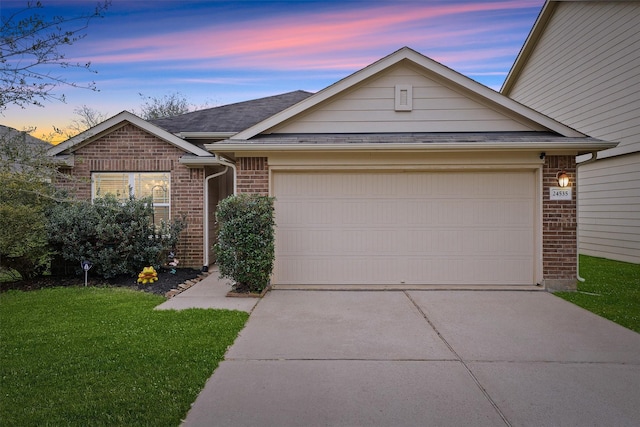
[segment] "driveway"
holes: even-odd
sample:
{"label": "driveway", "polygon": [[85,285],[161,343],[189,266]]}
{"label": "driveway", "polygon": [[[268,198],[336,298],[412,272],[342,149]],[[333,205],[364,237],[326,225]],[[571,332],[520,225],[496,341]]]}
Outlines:
{"label": "driveway", "polygon": [[194,404],[183,425],[187,426],[476,426],[525,425],[537,426],[638,425],[640,421],[640,335],[544,292],[506,291],[301,291],[274,290],[257,304],[246,326]]}

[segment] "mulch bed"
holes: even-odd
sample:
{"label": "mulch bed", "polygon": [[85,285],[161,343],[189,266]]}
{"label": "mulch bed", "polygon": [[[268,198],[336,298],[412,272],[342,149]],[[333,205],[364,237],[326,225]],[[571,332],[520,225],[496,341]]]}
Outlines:
{"label": "mulch bed", "polygon": [[[105,279],[93,276],[89,272],[87,285],[91,286],[102,287],[123,287],[156,294],[163,295],[187,281],[198,277],[200,270],[184,268],[175,269],[175,275],[168,270],[161,269],[158,273],[158,281],[151,284],[142,285],[137,283],[137,277],[133,277],[126,275]],[[53,287],[78,286],[84,286],[84,275],[80,276],[62,277],[45,276],[30,280],[23,280],[12,282],[6,282],[0,283],[0,291],[5,291],[13,289],[27,291]]]}

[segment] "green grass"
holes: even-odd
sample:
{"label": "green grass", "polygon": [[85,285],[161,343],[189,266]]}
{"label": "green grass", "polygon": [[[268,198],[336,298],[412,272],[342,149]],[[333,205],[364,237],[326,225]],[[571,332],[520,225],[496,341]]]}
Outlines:
{"label": "green grass", "polygon": [[580,274],[586,281],[578,284],[578,292],[559,292],[554,294],[562,298],[621,325],[640,333],[640,265],[580,255]]}
{"label": "green grass", "polygon": [[0,295],[0,423],[4,426],[41,426],[54,425],[77,426],[177,426],[186,415],[192,403],[247,320],[248,314],[236,311],[216,310],[153,311],[154,307],[163,301],[164,297],[122,289],[90,288],[56,288],[29,292],[11,291]]}

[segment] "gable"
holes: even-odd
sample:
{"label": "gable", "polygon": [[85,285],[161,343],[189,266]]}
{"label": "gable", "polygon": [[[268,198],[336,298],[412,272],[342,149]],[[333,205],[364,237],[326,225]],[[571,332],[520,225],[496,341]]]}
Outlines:
{"label": "gable", "polygon": [[[584,135],[469,78],[409,48],[405,47],[339,81],[291,107],[233,136],[229,141],[247,141],[261,134],[306,132],[319,133],[351,133],[374,132],[377,128],[384,132],[453,132],[550,131],[566,137],[580,137]],[[396,108],[396,92],[403,88],[413,93],[413,85],[406,82],[416,79],[417,108]],[[443,116],[448,108],[443,104],[438,108],[430,110],[419,104],[421,95],[425,102],[431,101],[432,108],[443,98],[450,100],[457,99],[463,103],[454,107],[453,117],[437,117],[438,112]],[[388,100],[374,105],[366,91],[379,93],[374,99]],[[352,104],[345,113],[335,101],[345,101]],[[429,90],[445,92],[430,99]],[[353,94],[364,97],[356,102]],[[393,111],[388,101],[393,96]],[[362,104],[369,106],[372,110],[363,109]],[[478,104],[487,107],[478,109]]]}
{"label": "gable", "polygon": [[547,129],[532,121],[487,102],[471,92],[448,81],[428,70],[420,68],[408,61],[402,61],[363,81],[346,91],[342,92],[298,116],[290,119],[264,133],[324,133],[409,132],[490,132],[543,131]]}
{"label": "gable", "polygon": [[179,149],[186,153],[198,156],[209,157],[213,156],[209,152],[174,135],[126,111],[124,111],[87,130],[76,136],[53,147],[48,151],[49,155],[54,156],[71,154],[80,148],[85,146],[125,126],[130,125]]}

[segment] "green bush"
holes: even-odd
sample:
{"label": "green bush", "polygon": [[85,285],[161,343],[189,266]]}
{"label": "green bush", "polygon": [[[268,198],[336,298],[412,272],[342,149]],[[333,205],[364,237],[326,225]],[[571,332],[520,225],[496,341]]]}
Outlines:
{"label": "green bush", "polygon": [[274,256],[274,217],[273,198],[265,196],[241,194],[228,197],[219,203],[216,212],[216,219],[219,225],[218,240],[214,247],[221,276],[235,280],[235,290],[239,292],[261,292],[267,287],[273,268]]}
{"label": "green bush", "polygon": [[50,257],[50,252],[45,230],[46,217],[45,213],[52,200],[49,196],[53,191],[50,184],[40,179],[32,179],[24,173],[0,171],[0,228],[0,271],[17,271],[23,279],[30,279],[41,274],[46,270]]}
{"label": "green bush", "polygon": [[173,221],[168,224],[163,223],[157,230],[152,223],[153,210],[150,198],[140,199],[131,198],[123,203],[111,195],[92,201],[80,201],[72,203],[62,203],[55,206],[48,215],[48,231],[49,241],[55,251],[79,270],[81,260],[90,260],[94,265],[92,272],[105,278],[109,278],[122,274],[136,275],[146,266],[160,267],[166,259],[166,254],[174,248],[184,224],[182,220]]}

